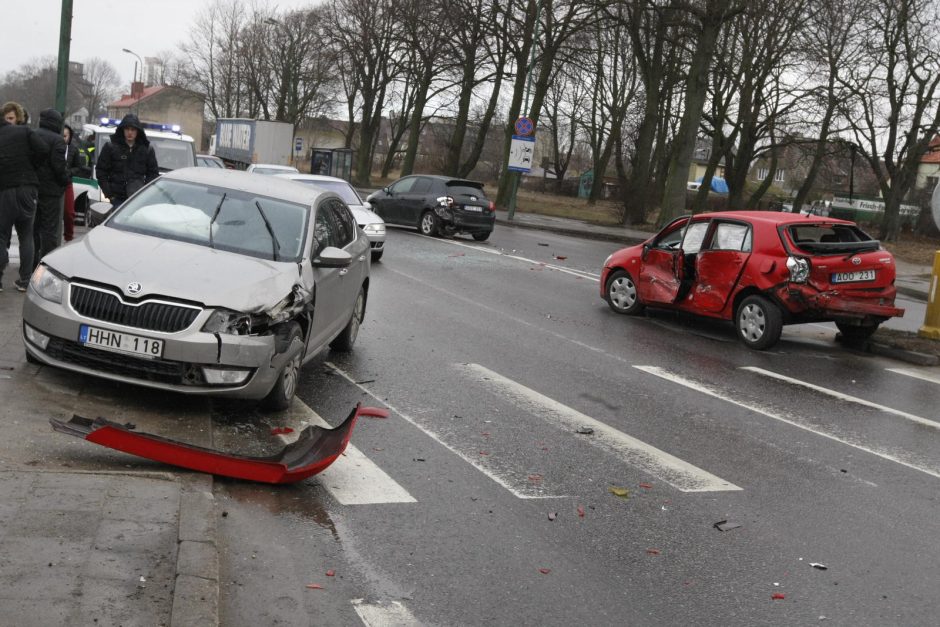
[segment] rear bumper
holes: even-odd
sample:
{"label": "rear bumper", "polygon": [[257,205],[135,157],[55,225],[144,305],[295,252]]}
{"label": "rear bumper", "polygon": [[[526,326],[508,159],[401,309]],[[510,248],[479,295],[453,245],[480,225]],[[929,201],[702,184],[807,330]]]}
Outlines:
{"label": "rear bumper", "polygon": [[790,283],[777,290],[777,296],[789,312],[795,315],[802,315],[822,319],[861,319],[872,318],[885,319],[893,317],[903,317],[905,309],[894,307],[896,291],[893,286],[878,290],[831,290],[820,292],[808,285]]}

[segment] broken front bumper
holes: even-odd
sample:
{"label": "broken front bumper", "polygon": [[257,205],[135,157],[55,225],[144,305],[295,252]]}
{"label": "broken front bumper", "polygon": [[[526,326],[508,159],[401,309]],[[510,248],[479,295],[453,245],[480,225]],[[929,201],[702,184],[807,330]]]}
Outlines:
{"label": "broken front bumper", "polygon": [[354,425],[360,416],[388,417],[388,410],[357,405],[344,422],[332,430],[310,425],[301,431],[297,440],[284,447],[278,454],[265,457],[254,457],[222,452],[192,445],[151,434],[137,432],[131,427],[100,418],[92,420],[75,415],[67,422],[50,418],[53,430],[75,436],[117,450],[160,462],[215,475],[274,484],[294,483],[321,472],[333,463],[346,450]]}

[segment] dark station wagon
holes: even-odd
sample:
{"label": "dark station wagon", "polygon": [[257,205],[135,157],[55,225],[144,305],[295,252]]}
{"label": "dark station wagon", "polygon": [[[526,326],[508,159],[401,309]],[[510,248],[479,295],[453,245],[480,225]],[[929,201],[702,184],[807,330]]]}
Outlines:
{"label": "dark station wagon", "polygon": [[673,309],[734,322],[739,338],[752,349],[765,349],[777,343],[784,324],[833,321],[846,339],[859,341],[871,335],[884,320],[904,315],[904,310],[894,307],[896,270],[893,256],[851,221],[786,213],[741,211],[702,214],[677,218],[645,243],[619,250],[606,259],[601,277],[601,295],[616,313],[638,314],[645,305]]}

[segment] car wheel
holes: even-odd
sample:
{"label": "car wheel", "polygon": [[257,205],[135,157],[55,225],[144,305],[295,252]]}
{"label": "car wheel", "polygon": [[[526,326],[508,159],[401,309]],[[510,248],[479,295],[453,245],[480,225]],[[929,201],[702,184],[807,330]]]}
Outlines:
{"label": "car wheel", "polygon": [[439,218],[431,211],[425,211],[422,215],[420,220],[418,229],[421,234],[427,236],[433,236],[437,235],[439,227]]}
{"label": "car wheel", "polygon": [[[303,352],[301,350],[296,356],[284,364],[273,387],[262,403],[268,410],[279,411],[287,409],[290,405],[296,391],[300,370],[302,363]],[[300,326],[295,322],[291,322],[278,328],[276,335],[276,345],[280,352],[288,350],[295,338],[303,340]]]}
{"label": "car wheel", "polygon": [[331,349],[343,352],[347,352],[351,351],[357,338],[360,326],[364,317],[365,301],[365,293],[362,287],[360,289],[351,318],[346,326],[343,330],[330,344]]}
{"label": "car wheel", "polygon": [[479,241],[486,241],[489,237],[491,232],[485,232],[481,233],[473,233],[472,236],[474,240]]}
{"label": "car wheel", "polygon": [[618,313],[631,315],[639,313],[644,308],[639,298],[636,286],[630,274],[623,270],[617,270],[609,277],[605,292],[605,299],[612,310]]}
{"label": "car wheel", "polygon": [[859,326],[839,322],[835,322],[837,327],[845,340],[849,342],[859,342],[867,339],[873,335],[879,327],[879,323]]}
{"label": "car wheel", "polygon": [[757,350],[763,350],[775,344],[779,339],[782,329],[782,314],[779,308],[767,298],[757,295],[752,295],[745,298],[741,303],[737,311],[735,319],[736,328],[739,336],[748,347]]}
{"label": "car wheel", "polygon": [[385,250],[379,250],[381,251],[373,252],[371,254],[371,261],[373,262],[377,262],[382,258],[384,251]]}

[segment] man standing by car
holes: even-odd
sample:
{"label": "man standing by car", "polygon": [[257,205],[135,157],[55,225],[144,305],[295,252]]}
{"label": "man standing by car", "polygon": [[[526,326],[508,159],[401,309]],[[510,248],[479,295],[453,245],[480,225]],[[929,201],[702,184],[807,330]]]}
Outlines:
{"label": "man standing by car", "polygon": [[145,184],[159,176],[158,164],[155,153],[137,116],[133,114],[126,114],[118,126],[110,141],[103,146],[97,158],[96,169],[96,176],[102,191],[110,200],[113,207],[117,207]]}
{"label": "man standing by car", "polygon": [[52,108],[41,111],[38,135],[47,146],[49,150],[48,158],[43,162],[37,172],[39,178],[38,201],[34,229],[35,255],[33,261],[33,267],[37,266],[42,257],[60,245],[62,236],[63,226],[64,192],[71,180],[66,165],[66,146],[62,136],[63,118],[59,112]]}
{"label": "man standing by car", "polygon": [[12,229],[15,227],[19,241],[20,257],[19,279],[14,282],[19,291],[25,291],[31,271],[34,250],[32,229],[36,208],[39,182],[36,171],[40,164],[48,158],[48,147],[25,123],[25,115],[22,107],[16,102],[6,102],[0,110],[0,206],[0,280],[9,260],[8,248],[11,240]]}

